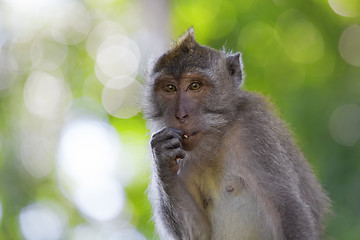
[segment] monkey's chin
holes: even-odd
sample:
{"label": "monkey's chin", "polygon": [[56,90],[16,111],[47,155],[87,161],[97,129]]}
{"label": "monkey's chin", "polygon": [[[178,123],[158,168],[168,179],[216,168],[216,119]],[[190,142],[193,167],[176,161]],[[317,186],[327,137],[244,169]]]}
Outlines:
{"label": "monkey's chin", "polygon": [[202,133],[198,131],[196,132],[190,133],[186,133],[184,134],[188,137],[184,138],[183,137],[183,141],[182,145],[184,150],[186,151],[190,151],[197,147],[198,146],[202,136]]}

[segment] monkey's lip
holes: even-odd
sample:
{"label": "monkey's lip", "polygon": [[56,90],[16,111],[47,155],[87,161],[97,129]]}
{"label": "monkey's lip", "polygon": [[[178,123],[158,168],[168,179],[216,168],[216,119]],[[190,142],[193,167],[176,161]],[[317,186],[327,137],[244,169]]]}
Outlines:
{"label": "monkey's lip", "polygon": [[185,132],[183,136],[184,139],[188,139],[192,137],[193,137],[199,133],[199,131],[192,131],[194,132],[187,131],[189,132]]}
{"label": "monkey's lip", "polygon": [[184,150],[186,151],[190,151],[194,149],[198,144],[201,138],[201,132],[199,131],[184,131],[183,139],[183,143],[182,145]]}

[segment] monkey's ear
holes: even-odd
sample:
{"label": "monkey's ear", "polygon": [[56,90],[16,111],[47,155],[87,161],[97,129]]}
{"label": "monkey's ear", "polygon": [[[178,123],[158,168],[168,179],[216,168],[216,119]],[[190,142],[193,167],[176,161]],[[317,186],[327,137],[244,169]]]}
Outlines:
{"label": "monkey's ear", "polygon": [[229,72],[230,76],[232,76],[235,82],[236,86],[237,87],[243,84],[243,65],[240,53],[236,53],[227,56],[226,61],[227,68]]}

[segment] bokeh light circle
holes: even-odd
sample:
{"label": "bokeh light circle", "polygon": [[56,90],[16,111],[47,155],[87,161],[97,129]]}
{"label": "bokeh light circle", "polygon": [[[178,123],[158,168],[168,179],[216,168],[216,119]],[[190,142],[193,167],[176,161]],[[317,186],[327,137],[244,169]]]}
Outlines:
{"label": "bokeh light circle", "polygon": [[99,119],[83,118],[73,120],[66,125],[62,132],[59,144],[57,158],[58,182],[64,194],[73,201],[84,216],[97,221],[107,221],[113,219],[122,211],[125,201],[125,193],[117,178],[117,174],[118,162],[122,156],[122,145],[115,129],[109,124]]}
{"label": "bokeh light circle", "polygon": [[99,48],[102,43],[107,39],[113,36],[125,34],[125,30],[117,22],[109,21],[104,21],[96,25],[89,35],[89,36],[86,43],[86,49],[89,55],[94,59],[96,59],[96,56]]}
{"label": "bokeh light circle", "polygon": [[[20,147],[21,151],[20,153],[21,161],[26,170],[34,177],[39,179],[47,176],[53,169],[53,154],[52,150],[53,150],[51,141],[46,138],[38,136],[23,136]],[[41,151],[39,151],[38,146],[41,146]]]}
{"label": "bokeh light circle", "polygon": [[115,179],[108,178],[103,180],[97,181],[91,181],[91,184],[87,184],[81,187],[76,191],[74,193],[74,201],[78,207],[81,212],[87,216],[98,221],[107,221],[113,219],[118,216],[125,204],[125,193],[122,187]]}
{"label": "bokeh light circle", "polygon": [[323,38],[320,32],[308,18],[301,12],[297,10],[293,9],[289,9],[282,13],[277,20],[275,27],[277,33],[281,44],[284,48],[287,54],[293,61],[301,63],[312,63],[320,59],[324,54],[324,43]]}
{"label": "bokeh light circle", "polygon": [[348,27],[342,34],[339,41],[339,50],[341,55],[346,62],[352,65],[356,66],[360,66],[360,26],[358,25],[353,25],[349,27]]}
{"label": "bokeh light circle", "polygon": [[99,230],[91,227],[87,225],[83,224],[83,225],[76,226],[73,230],[71,234],[71,239],[74,240],[101,240],[103,239]]}
{"label": "bokeh light circle", "polygon": [[61,207],[53,203],[43,202],[36,203],[32,203],[21,210],[19,217],[20,230],[25,239],[30,240],[46,240],[50,239],[53,240],[62,239],[67,223],[67,218],[64,213]]}
{"label": "bokeh light circle", "polygon": [[103,49],[98,55],[96,60],[97,64],[105,75],[109,77],[124,76],[133,75],[137,70],[138,64],[138,60],[135,54],[127,48],[123,46],[119,45],[114,45]]}
{"label": "bokeh light circle", "polygon": [[63,130],[59,145],[59,156],[60,166],[66,173],[66,174],[77,182],[86,184],[86,182],[94,178],[101,177],[112,173],[114,168],[116,167],[117,161],[121,153],[121,149],[119,148],[121,144],[116,132],[110,125],[102,121],[87,119],[80,119],[71,122],[66,125]]}
{"label": "bokeh light circle", "polygon": [[55,119],[61,116],[67,109],[70,96],[69,88],[64,81],[60,79],[55,77],[48,73],[40,71],[35,71],[30,74],[25,84],[24,91],[24,97],[25,105],[30,112],[40,117],[47,119]]}
{"label": "bokeh light circle", "polygon": [[334,140],[340,144],[347,146],[353,146],[360,138],[360,109],[358,105],[352,104],[347,104],[349,105],[344,105],[336,109],[332,114],[330,118],[329,125],[329,130]]}
{"label": "bokeh light circle", "polygon": [[360,15],[360,1],[358,0],[328,0],[330,6],[333,10],[333,11],[339,15],[347,17],[356,17]]}
{"label": "bokeh light circle", "polygon": [[52,31],[56,32],[60,32],[64,34],[65,38],[63,44],[77,44],[86,39],[91,29],[92,24],[90,15],[88,11],[80,2],[76,1],[68,1],[70,0],[62,2],[62,8],[58,8],[58,12],[54,16],[52,24]]}
{"label": "bokeh light circle", "polygon": [[120,35],[116,35],[109,38],[104,41],[99,47],[97,52],[96,61],[95,71],[96,75],[102,84],[106,85],[108,81],[114,78],[120,78],[133,77],[137,75],[140,62],[140,51],[136,43],[128,37]]}
{"label": "bokeh light circle", "polygon": [[102,94],[102,103],[107,112],[112,115],[119,118],[129,118],[134,116],[140,112],[141,108],[141,95],[143,87],[139,82],[134,79],[131,84],[125,87],[123,82],[119,81],[119,79],[112,79],[104,88]]}
{"label": "bokeh light circle", "polygon": [[[59,68],[61,64],[65,61],[68,53],[68,49],[67,45],[60,43],[54,41],[54,39],[45,37],[39,37],[34,40],[31,47],[31,59],[33,68],[41,70],[48,71],[54,70]],[[65,38],[60,34],[58,34],[58,39]]]}
{"label": "bokeh light circle", "polygon": [[[268,54],[268,49],[279,48],[276,38],[276,36],[274,28],[268,24],[263,22],[255,21],[257,22],[251,22],[243,27],[238,39],[238,43],[239,49],[243,49],[249,53],[247,56],[252,58],[260,65],[265,66],[269,64],[269,61],[273,63],[274,56]],[[266,41],[263,40],[266,39]]]}

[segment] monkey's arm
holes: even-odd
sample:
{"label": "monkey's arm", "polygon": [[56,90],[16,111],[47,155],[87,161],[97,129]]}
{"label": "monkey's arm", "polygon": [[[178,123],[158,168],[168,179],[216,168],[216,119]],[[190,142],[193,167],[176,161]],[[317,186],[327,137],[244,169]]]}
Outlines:
{"label": "monkey's arm", "polygon": [[[289,143],[290,139],[286,136],[287,142],[282,141],[283,136],[279,135],[273,126],[274,132],[267,131],[263,130],[263,132],[258,125],[258,131],[253,133],[253,139],[250,147],[255,150],[254,146],[261,146],[261,148],[251,152],[249,156],[249,168],[246,172],[251,173],[247,177],[250,187],[261,201],[268,213],[275,227],[274,231],[278,239],[285,240],[315,240],[319,239],[316,227],[316,223],[312,211],[306,198],[301,190],[302,181],[299,175],[299,171],[308,171],[301,162],[305,161],[300,153],[296,149],[293,143]],[[315,195],[319,193],[314,192]]]}
{"label": "monkey's arm", "polygon": [[[153,177],[151,185],[151,199],[153,203],[155,213],[155,223],[160,235],[165,239],[173,238],[174,239],[209,239],[209,227],[208,222],[204,215],[200,210],[182,182],[177,173],[177,167],[176,159],[185,157],[185,153],[181,146],[183,131],[173,128],[165,128],[152,136],[151,144],[154,160]],[[171,232],[172,236],[164,235]]]}
{"label": "monkey's arm", "polygon": [[246,92],[242,101],[242,106],[241,111],[242,115],[241,125],[244,126],[242,142],[246,144],[249,151],[248,168],[245,172],[249,174],[248,181],[258,198],[263,200],[263,203],[278,227],[277,232],[280,232],[282,236],[277,239],[313,240],[321,238],[321,221],[328,201],[304,157],[297,147],[293,140],[284,123],[276,116],[272,114],[271,107],[266,103],[265,99],[255,94]]}
{"label": "monkey's arm", "polygon": [[[314,214],[317,210],[310,207],[311,204],[308,198],[301,189],[304,187],[312,188],[306,181],[311,181],[314,176],[307,176],[307,179],[301,178],[300,174],[304,174],[311,171],[309,167],[302,161],[306,161],[295,146],[288,137],[284,138],[289,142],[283,142],[280,136],[274,132],[262,138],[256,138],[266,140],[261,142],[257,142],[258,146],[262,145],[263,149],[260,151],[253,151],[251,155],[252,165],[249,171],[253,173],[252,182],[260,199],[265,199],[268,204],[266,208],[270,211],[277,214],[271,214],[280,228],[276,230],[280,235],[277,239],[296,240],[318,240],[320,235],[317,225],[317,218]],[[314,201],[317,201],[317,195],[321,193],[309,189],[313,194]]]}
{"label": "monkey's arm", "polygon": [[[312,215],[311,210],[303,198],[298,188],[292,184],[295,182],[289,178],[286,182],[278,177],[274,176],[267,176],[257,172],[253,177],[249,186],[249,187],[253,189],[257,198],[262,200],[261,203],[264,207],[273,224],[274,229],[273,232],[276,237],[275,239],[284,240],[315,240],[319,239],[316,230],[314,218]],[[298,176],[294,175],[295,179]]]}

